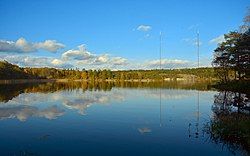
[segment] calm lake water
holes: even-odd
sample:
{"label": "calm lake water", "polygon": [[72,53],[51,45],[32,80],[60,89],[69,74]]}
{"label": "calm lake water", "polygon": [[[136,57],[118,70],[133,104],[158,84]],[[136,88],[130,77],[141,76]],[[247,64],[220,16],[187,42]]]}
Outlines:
{"label": "calm lake water", "polygon": [[[247,134],[240,141],[236,140],[236,142],[226,139],[217,128],[222,120],[218,114],[226,97],[234,97],[239,94],[228,92],[220,92],[215,90],[211,90],[206,84],[167,82],[163,84],[155,83],[122,83],[116,84],[110,83],[90,84],[77,82],[79,83],[58,83],[28,84],[4,84],[0,85],[0,155],[61,155],[155,155],[247,155],[249,151],[249,144],[244,138]],[[228,103],[230,105],[223,105],[223,110],[231,110],[230,114],[235,112],[243,114],[249,120],[249,112],[240,110]],[[242,94],[243,98],[247,99],[247,95]]]}

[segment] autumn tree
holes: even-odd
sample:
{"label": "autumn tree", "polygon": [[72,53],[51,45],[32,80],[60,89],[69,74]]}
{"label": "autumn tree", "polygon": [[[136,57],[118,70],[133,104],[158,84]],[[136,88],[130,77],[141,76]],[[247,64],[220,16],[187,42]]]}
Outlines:
{"label": "autumn tree", "polygon": [[[228,74],[229,76],[229,71],[234,71],[235,73],[234,75],[235,79],[241,80],[243,78],[248,78],[249,76],[250,64],[250,26],[249,24],[250,20],[250,16],[248,12],[248,14],[244,20],[244,25],[239,28],[241,28],[239,32],[235,31],[229,33],[224,35],[224,37],[225,41],[219,44],[217,48],[214,51],[214,58],[212,63],[215,68],[216,72],[218,76],[222,81],[227,82],[229,79]],[[244,32],[243,30],[244,27]]]}

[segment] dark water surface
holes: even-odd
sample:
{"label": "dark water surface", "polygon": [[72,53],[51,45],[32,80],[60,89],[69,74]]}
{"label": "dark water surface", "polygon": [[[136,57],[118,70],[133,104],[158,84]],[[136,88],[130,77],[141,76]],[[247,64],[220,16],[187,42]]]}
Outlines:
{"label": "dark water surface", "polygon": [[70,83],[17,84],[0,85],[0,155],[42,155],[130,155],[207,155],[211,156],[216,155],[249,155],[249,110],[246,109],[249,104],[248,95],[239,93],[212,90],[205,84],[169,82],[161,83],[103,83],[93,84],[74,82]]}

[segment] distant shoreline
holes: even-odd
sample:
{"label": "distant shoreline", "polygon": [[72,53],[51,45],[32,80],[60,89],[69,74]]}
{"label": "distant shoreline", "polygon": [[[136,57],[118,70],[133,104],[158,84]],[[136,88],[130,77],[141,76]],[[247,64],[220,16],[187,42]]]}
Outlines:
{"label": "distant shoreline", "polygon": [[21,83],[30,83],[45,82],[55,82],[55,80],[49,79],[10,79],[6,80],[0,80],[0,84],[6,84]]}
{"label": "distant shoreline", "polygon": [[179,82],[183,81],[190,82],[195,82],[200,81],[198,82],[205,81],[216,81],[216,79],[192,79],[179,78],[175,79],[134,79],[126,80],[112,79],[100,80],[102,79],[97,80],[93,80],[79,79],[12,79],[0,80],[0,84],[7,84],[24,83],[35,83],[52,82],[174,82],[179,81]]}

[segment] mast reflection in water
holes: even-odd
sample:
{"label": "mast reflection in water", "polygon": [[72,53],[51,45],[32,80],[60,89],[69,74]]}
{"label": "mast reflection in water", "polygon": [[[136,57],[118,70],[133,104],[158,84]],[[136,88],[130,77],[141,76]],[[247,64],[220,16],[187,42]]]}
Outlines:
{"label": "mast reflection in water", "polygon": [[145,83],[139,82],[135,83],[123,82],[115,83],[111,82],[105,83],[70,82],[64,83],[16,84],[0,85],[0,155],[54,155],[58,154],[63,155],[172,155],[234,155],[240,155],[249,154],[249,100],[248,94],[228,92],[218,92],[209,88],[207,84],[201,83],[174,82],[156,83]]}

